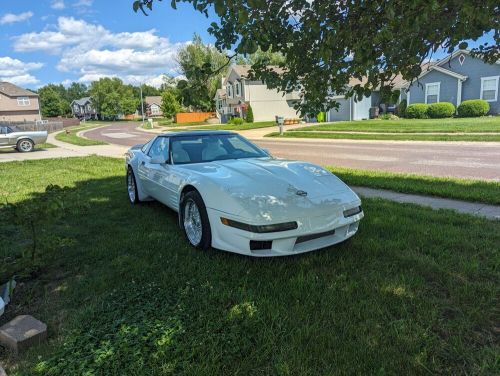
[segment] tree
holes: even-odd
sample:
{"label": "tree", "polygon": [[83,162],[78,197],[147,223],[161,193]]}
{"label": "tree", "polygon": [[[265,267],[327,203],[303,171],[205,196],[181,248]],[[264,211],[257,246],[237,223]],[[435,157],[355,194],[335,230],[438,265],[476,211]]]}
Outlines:
{"label": "tree", "polygon": [[170,118],[174,117],[176,113],[181,111],[181,107],[175,95],[172,91],[164,91],[166,92],[162,93],[162,98],[161,109],[164,117]]}
{"label": "tree", "polygon": [[[286,59],[286,73],[279,74],[258,63],[252,66],[256,78],[266,81],[269,86],[285,91],[299,90],[307,95],[307,100],[296,105],[304,112],[312,113],[334,107],[338,105],[329,93],[334,92],[360,97],[379,87],[394,87],[393,81],[399,73],[407,81],[414,81],[422,73],[422,63],[431,58],[435,52],[443,48],[450,53],[458,48],[467,48],[466,40],[476,40],[490,31],[495,42],[490,45],[484,42],[472,49],[472,53],[487,62],[493,63],[500,59],[500,8],[497,0],[441,0],[437,1],[419,0],[354,1],[288,0],[267,1],[261,0],[243,0],[236,3],[232,0],[171,0],[174,9],[178,3],[192,3],[196,9],[207,16],[213,9],[219,18],[219,22],[212,22],[208,30],[216,39],[215,45],[220,51],[231,50],[241,54],[254,54],[258,49],[282,53]],[[132,5],[135,11],[142,10],[145,14],[153,9],[154,0],[135,0]],[[362,83],[346,90],[349,79],[367,77]]]}
{"label": "tree", "polygon": [[116,119],[118,115],[135,113],[140,102],[140,98],[135,96],[132,86],[123,84],[121,80],[117,78],[101,78],[100,80],[92,82],[89,91],[89,93],[92,99],[92,103],[97,112],[101,117],[109,119]]}
{"label": "tree", "polygon": [[70,103],[74,100],[83,98],[84,97],[88,96],[88,88],[85,84],[74,82],[73,82],[68,86],[66,90],[65,89],[66,93],[65,99]]}
{"label": "tree", "polygon": [[266,65],[283,66],[286,62],[286,57],[281,53],[277,52],[273,52],[271,48],[267,51],[264,51],[259,47],[256,52],[245,56],[241,55],[237,57],[237,64],[243,64],[256,65],[254,64]]}
{"label": "tree", "polygon": [[253,123],[254,121],[253,109],[252,109],[251,105],[248,105],[246,116],[246,122],[249,123]]}
{"label": "tree", "polygon": [[63,104],[63,99],[57,89],[56,85],[49,84],[47,86],[40,88],[38,92],[39,96],[41,111],[43,117],[56,117],[64,115]]}
{"label": "tree", "polygon": [[[198,110],[209,111],[215,108],[214,98],[216,90],[220,87],[220,83],[223,73],[223,69],[229,62],[228,58],[225,54],[218,51],[214,46],[204,44],[199,35],[194,35],[192,43],[180,49],[177,59],[183,74],[186,77],[187,81],[180,91],[180,95],[184,106],[191,106]],[[209,74],[213,72],[217,72],[214,74]]]}

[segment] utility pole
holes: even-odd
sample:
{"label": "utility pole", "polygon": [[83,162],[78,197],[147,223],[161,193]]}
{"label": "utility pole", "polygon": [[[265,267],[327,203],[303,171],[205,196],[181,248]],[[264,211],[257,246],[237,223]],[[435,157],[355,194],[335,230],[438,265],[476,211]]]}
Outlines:
{"label": "utility pole", "polygon": [[144,108],[144,104],[142,88],[142,82],[140,86],[141,103],[142,111],[141,110],[142,114],[142,126],[144,126],[145,119]]}

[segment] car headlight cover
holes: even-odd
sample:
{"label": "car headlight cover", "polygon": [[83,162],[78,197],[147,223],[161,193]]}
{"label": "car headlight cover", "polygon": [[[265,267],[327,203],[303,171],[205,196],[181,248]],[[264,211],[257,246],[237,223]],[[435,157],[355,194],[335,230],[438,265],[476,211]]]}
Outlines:
{"label": "car headlight cover", "polygon": [[362,212],[362,207],[360,206],[345,210],[343,213],[345,218],[353,216]]}
{"label": "car headlight cover", "polygon": [[298,228],[297,222],[288,222],[276,224],[262,225],[252,225],[244,223],[221,217],[221,222],[225,225],[247,231],[255,233],[268,233],[286,231],[293,230]]}

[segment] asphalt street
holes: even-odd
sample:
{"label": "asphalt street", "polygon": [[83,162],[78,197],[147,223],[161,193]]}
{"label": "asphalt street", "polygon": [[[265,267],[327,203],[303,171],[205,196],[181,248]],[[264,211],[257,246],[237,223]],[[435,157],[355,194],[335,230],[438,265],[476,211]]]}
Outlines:
{"label": "asphalt street", "polygon": [[[344,167],[405,173],[411,173],[436,176],[480,179],[500,181],[500,143],[476,142],[429,142],[342,140],[294,139],[277,139],[265,138],[252,131],[239,132],[251,139],[260,146],[267,149],[276,157],[303,160],[322,165],[340,166]],[[116,123],[110,126],[94,129],[85,133],[85,137],[123,146],[130,146],[146,142],[152,138],[154,134],[136,129],[137,123]]]}

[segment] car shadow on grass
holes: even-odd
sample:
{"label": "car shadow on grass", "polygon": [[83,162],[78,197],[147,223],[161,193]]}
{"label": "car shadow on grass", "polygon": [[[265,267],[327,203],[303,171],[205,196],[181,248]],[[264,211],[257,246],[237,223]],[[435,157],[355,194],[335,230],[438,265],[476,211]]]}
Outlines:
{"label": "car shadow on grass", "polygon": [[[133,206],[128,203],[124,178],[116,175],[110,178],[78,180],[61,191],[62,215],[55,220],[39,220],[39,252],[33,265],[23,255],[31,244],[26,225],[5,221],[0,231],[1,256],[0,279],[17,274],[21,283],[1,323],[17,314],[31,313],[49,324],[50,343],[35,348],[18,360],[0,350],[0,357],[9,365],[19,367],[18,374],[52,375],[109,374],[268,374],[287,375],[388,372],[397,374],[420,373],[425,370],[437,373],[461,373],[493,370],[495,365],[494,318],[497,306],[499,271],[494,265],[499,254],[500,224],[453,213],[377,200],[364,200],[365,216],[357,235],[348,242],[316,252],[285,258],[252,258],[214,250],[203,252],[189,247],[178,227],[176,214],[156,201]],[[15,204],[26,211],[54,198],[45,192],[33,194]],[[10,218],[15,208],[4,206],[0,211],[2,218]]]}

